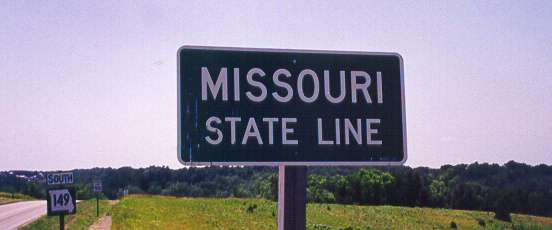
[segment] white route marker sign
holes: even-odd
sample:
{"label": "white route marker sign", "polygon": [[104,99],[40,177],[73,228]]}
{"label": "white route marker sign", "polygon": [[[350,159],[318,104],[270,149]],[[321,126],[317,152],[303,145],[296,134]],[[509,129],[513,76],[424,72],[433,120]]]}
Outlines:
{"label": "white route marker sign", "polygon": [[93,191],[97,193],[103,192],[102,191],[102,182],[100,181],[94,181],[93,184]]}
{"label": "white route marker sign", "polygon": [[55,215],[72,214],[76,213],[76,199],[74,189],[70,188],[62,188],[58,189],[52,189],[48,190],[48,215]]}

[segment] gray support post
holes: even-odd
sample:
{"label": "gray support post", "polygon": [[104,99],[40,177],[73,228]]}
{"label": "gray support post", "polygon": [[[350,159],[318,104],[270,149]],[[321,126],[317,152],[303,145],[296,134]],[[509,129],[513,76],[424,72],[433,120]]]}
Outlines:
{"label": "gray support post", "polygon": [[307,172],[307,166],[289,166],[279,165],[278,192],[278,230],[306,230],[306,202]]}
{"label": "gray support post", "polygon": [[99,193],[96,193],[96,208],[97,206],[96,211],[97,217],[99,217]]}

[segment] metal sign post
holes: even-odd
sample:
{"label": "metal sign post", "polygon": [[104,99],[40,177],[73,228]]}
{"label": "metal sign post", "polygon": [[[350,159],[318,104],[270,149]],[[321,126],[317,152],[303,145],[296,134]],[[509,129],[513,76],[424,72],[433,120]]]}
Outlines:
{"label": "metal sign post", "polygon": [[99,196],[100,195],[96,194],[96,204],[97,210],[96,208],[97,212],[96,210],[97,217],[99,217]]}
{"label": "metal sign post", "polygon": [[100,180],[97,180],[93,182],[93,189],[96,195],[96,212],[98,218],[99,216],[99,195],[102,191],[103,190],[102,183]]}
{"label": "metal sign post", "polygon": [[59,216],[60,230],[64,230],[65,229],[64,216],[66,216],[62,214],[60,215]]}
{"label": "metal sign post", "polygon": [[307,196],[306,192],[307,184],[307,166],[287,166],[281,165],[279,167],[278,190],[278,230],[284,230],[293,229],[298,230],[302,230],[306,229],[306,204]]}

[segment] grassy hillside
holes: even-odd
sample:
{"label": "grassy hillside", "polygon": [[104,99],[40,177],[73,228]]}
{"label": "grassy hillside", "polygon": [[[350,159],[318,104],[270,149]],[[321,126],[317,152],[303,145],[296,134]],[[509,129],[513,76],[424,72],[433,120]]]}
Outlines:
{"label": "grassy hillside", "polygon": [[[235,198],[227,199],[180,198],[161,196],[141,196],[130,196],[122,200],[113,210],[113,229],[276,229],[277,206],[275,202],[259,199],[239,199]],[[552,218],[548,218],[520,215],[513,215],[513,222],[509,223],[493,219],[494,213],[440,209],[395,207],[391,206],[363,206],[328,204],[309,204],[307,210],[308,229],[443,229],[451,229],[451,225],[455,225],[459,229],[552,229]]]}
{"label": "grassy hillside", "polygon": [[0,205],[24,200],[32,200],[33,198],[29,196],[21,194],[15,193],[8,193],[0,192]]}
{"label": "grassy hillside", "polygon": [[[66,229],[88,229],[88,226],[92,225],[98,218],[96,216],[96,199],[91,199],[77,203],[77,214],[73,215],[69,215],[65,217]],[[22,228],[22,229],[27,230],[55,230],[59,229],[59,217],[57,216],[50,217],[45,216]],[[105,200],[100,200],[100,217],[104,215],[109,214],[111,210],[111,206],[109,201]]]}

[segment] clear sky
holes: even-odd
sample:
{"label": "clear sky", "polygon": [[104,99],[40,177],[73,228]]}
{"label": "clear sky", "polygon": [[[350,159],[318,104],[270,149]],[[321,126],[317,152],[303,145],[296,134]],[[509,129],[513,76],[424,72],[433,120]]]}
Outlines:
{"label": "clear sky", "polygon": [[533,164],[552,164],[552,1],[288,1],[218,1],[164,1],[160,4],[131,1],[5,1],[0,6],[0,152],[0,169],[64,169],[77,168],[164,165],[174,168],[181,167],[176,158],[177,125],[176,116],[176,51],[182,45],[191,45],[398,52],[404,57],[409,158],[406,165],[438,167],[443,164],[482,162],[501,163],[511,160]]}

